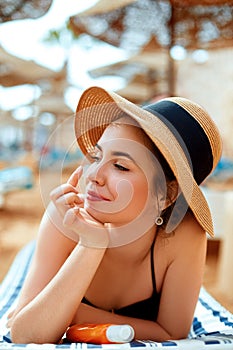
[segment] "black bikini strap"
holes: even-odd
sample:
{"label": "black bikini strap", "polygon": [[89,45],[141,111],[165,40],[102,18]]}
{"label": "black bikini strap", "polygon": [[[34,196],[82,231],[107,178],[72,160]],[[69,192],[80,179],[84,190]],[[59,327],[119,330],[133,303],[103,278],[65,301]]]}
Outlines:
{"label": "black bikini strap", "polygon": [[155,277],[154,262],[154,247],[157,235],[156,235],[151,246],[150,256],[151,260],[150,258],[151,262],[151,271],[152,277],[153,291],[156,292],[156,281]]}

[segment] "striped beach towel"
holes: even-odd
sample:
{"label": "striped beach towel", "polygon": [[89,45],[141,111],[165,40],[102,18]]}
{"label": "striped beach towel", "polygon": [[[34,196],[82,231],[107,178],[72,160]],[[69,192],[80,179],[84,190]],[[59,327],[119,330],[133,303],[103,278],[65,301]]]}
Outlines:
{"label": "striped beach towel", "polygon": [[233,315],[223,307],[203,288],[201,289],[198,302],[196,308],[192,325],[188,338],[174,341],[156,342],[148,340],[142,341],[137,340],[124,344],[108,344],[98,345],[83,343],[45,344],[17,344],[11,343],[8,329],[6,328],[7,314],[16,306],[20,291],[26,275],[34,252],[35,244],[33,240],[21,250],[16,257],[8,273],[0,286],[0,350],[57,350],[67,349],[72,350],[77,349],[84,350],[115,350],[132,349],[136,350],[159,349],[183,349],[187,350],[191,349],[202,350],[225,350],[229,349],[233,350]]}

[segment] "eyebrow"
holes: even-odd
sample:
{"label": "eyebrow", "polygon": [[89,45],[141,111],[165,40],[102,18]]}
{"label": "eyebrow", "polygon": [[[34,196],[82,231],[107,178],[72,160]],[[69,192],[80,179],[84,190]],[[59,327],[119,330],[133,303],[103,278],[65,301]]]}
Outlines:
{"label": "eyebrow", "polygon": [[127,158],[134,162],[135,164],[135,160],[130,156],[131,155],[125,152],[119,151],[116,151],[112,152],[112,155],[117,156],[123,157],[122,156]]}
{"label": "eyebrow", "polygon": [[[129,159],[135,163],[136,163],[134,159],[133,159],[129,153],[120,151],[113,151],[112,154],[114,156],[118,156],[125,157]],[[97,148],[101,151],[102,151],[102,147],[100,145],[96,144],[95,147]]]}

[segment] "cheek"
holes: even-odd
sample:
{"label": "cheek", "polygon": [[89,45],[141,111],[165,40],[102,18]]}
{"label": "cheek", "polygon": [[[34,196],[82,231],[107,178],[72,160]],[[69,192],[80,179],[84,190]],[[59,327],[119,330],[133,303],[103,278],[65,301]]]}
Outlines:
{"label": "cheek", "polygon": [[123,210],[129,206],[135,199],[134,200],[135,194],[135,188],[134,183],[131,179],[123,178],[125,179],[120,178],[122,179],[112,179],[112,180],[109,184],[110,192],[111,192],[114,199],[112,204],[119,212]]}
{"label": "cheek", "polygon": [[130,176],[123,179],[122,178],[112,177],[108,185],[109,186],[109,190],[112,196],[113,200],[110,202],[105,203],[101,203],[98,208],[103,212],[115,215],[119,215],[126,220],[131,219],[138,215],[145,207],[147,203],[148,199],[148,184],[147,180],[145,176],[138,176],[130,177]]}
{"label": "cheek", "polygon": [[133,218],[138,216],[145,208],[148,204],[148,198],[149,200],[148,191],[148,182],[145,176],[139,176],[141,177],[136,177],[131,179],[129,182],[128,187],[131,187],[131,192],[129,197],[129,190],[127,193],[126,189],[124,192],[122,191],[123,200],[125,201],[125,198],[128,194],[127,202],[127,206],[125,206],[125,213],[127,213],[128,217],[132,219]]}
{"label": "cheek", "polygon": [[133,186],[134,190],[134,193],[132,199],[132,203],[139,208],[139,207],[143,208],[144,207],[146,202],[148,199],[148,183],[145,178],[143,178],[134,185],[136,186]]}

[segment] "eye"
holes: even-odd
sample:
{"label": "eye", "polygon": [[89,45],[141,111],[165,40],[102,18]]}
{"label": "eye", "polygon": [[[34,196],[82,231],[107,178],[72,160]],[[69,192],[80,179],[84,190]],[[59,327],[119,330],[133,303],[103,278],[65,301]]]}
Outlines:
{"label": "eye", "polygon": [[92,162],[97,162],[101,160],[101,154],[99,150],[94,150],[90,152],[89,153],[89,158],[90,158]]}
{"label": "eye", "polygon": [[123,171],[129,171],[129,169],[125,167],[118,163],[114,163],[114,165],[118,170]]}

